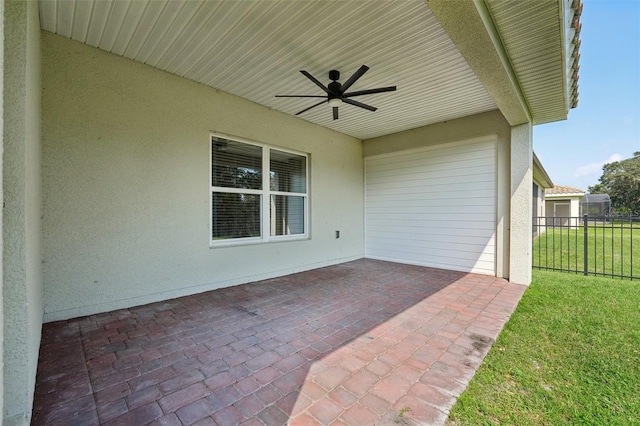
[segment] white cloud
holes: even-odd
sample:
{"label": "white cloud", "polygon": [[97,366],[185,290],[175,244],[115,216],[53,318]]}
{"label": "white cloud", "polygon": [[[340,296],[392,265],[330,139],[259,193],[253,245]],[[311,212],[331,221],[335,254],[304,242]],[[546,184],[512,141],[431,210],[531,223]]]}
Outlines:
{"label": "white cloud", "polygon": [[601,172],[602,168],[605,164],[620,161],[624,158],[619,154],[615,153],[609,157],[606,161],[600,162],[596,162],[585,165],[577,168],[574,173],[574,177],[581,177],[595,174]]}
{"label": "white cloud", "polygon": [[616,153],[609,157],[609,158],[603,165],[608,163],[617,162],[623,160],[623,157],[619,154]]}

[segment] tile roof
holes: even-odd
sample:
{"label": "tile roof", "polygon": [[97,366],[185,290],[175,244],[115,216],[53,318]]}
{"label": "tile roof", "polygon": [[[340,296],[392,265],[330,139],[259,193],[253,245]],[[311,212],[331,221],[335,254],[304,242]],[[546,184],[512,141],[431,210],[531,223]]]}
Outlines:
{"label": "tile roof", "polygon": [[545,195],[556,195],[573,194],[577,194],[584,195],[585,191],[584,190],[571,187],[567,186],[555,185],[554,187],[547,189],[545,189]]}

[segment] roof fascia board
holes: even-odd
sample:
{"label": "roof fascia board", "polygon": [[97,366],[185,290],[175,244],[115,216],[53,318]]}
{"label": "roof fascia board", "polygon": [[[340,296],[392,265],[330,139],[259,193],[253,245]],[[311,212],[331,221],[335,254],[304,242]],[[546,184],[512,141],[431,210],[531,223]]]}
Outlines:
{"label": "roof fascia board", "polygon": [[439,0],[425,0],[433,13],[492,98],[510,125],[514,126],[532,122],[532,118],[526,101],[489,12],[483,0],[463,1]]}
{"label": "roof fascia board", "polygon": [[584,193],[574,193],[554,194],[546,194],[545,192],[545,199],[550,200],[565,199],[567,198],[582,197],[586,194]]}
{"label": "roof fascia board", "polygon": [[534,151],[533,156],[533,178],[542,186],[546,189],[548,188],[552,188],[554,185],[546,170],[544,168],[541,162],[537,156]]}

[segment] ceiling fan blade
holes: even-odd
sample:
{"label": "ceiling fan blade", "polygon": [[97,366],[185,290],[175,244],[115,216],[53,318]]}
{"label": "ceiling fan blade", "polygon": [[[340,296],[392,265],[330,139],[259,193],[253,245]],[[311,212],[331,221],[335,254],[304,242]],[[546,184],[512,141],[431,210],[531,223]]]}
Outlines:
{"label": "ceiling fan blade", "polygon": [[326,98],[326,96],[322,95],[275,95],[275,97],[292,98]]}
{"label": "ceiling fan blade", "polygon": [[327,87],[326,87],[319,81],[309,73],[307,71],[301,70],[300,72],[313,82],[318,86],[324,90],[327,94],[331,94],[330,93]]}
{"label": "ceiling fan blade", "polygon": [[396,86],[388,86],[390,87],[385,87],[373,89],[364,90],[344,93],[342,97],[350,97],[366,95],[387,92],[396,91]]}
{"label": "ceiling fan blade", "polygon": [[307,108],[295,114],[295,115],[299,115],[312,109],[322,104],[327,102],[328,101],[324,100]]}
{"label": "ceiling fan blade", "polygon": [[333,107],[333,120],[337,120],[338,118],[338,109],[340,108],[336,107]]}
{"label": "ceiling fan blade", "polygon": [[371,111],[375,111],[378,109],[376,108],[371,106],[363,103],[346,98],[345,99],[344,97],[343,102],[366,109]]}
{"label": "ceiling fan blade", "polygon": [[368,71],[369,67],[365,66],[367,65],[362,65],[343,85],[342,83],[341,90],[343,94],[352,84],[353,84],[365,73]]}

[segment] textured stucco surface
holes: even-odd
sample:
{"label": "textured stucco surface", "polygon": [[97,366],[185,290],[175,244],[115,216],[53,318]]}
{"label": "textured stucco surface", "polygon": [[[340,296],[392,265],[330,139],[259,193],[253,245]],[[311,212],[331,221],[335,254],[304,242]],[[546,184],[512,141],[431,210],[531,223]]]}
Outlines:
{"label": "textured stucco surface", "polygon": [[[43,235],[45,298],[45,322],[131,306],[360,258],[364,255],[363,216],[363,167],[362,142],[196,83],[43,31],[42,38],[43,99]],[[310,240],[305,240],[209,249],[209,135],[211,130],[310,154]],[[340,230],[340,239],[335,239],[335,230]]]}
{"label": "textured stucco surface", "polygon": [[570,209],[571,215],[572,217],[576,217],[580,216],[580,203],[581,199],[579,198],[575,198],[570,200]]}
{"label": "textured stucco surface", "polygon": [[519,284],[529,285],[531,281],[532,259],[531,251],[532,247],[532,196],[533,174],[532,166],[533,158],[533,150],[532,127],[529,123],[511,128],[511,217],[515,219],[510,222],[511,234],[511,245],[512,249],[510,269],[510,281]]}
{"label": "textured stucco surface", "polygon": [[568,214],[566,213],[556,213],[554,209],[554,204],[569,204],[569,209],[568,216],[575,217],[580,216],[580,203],[582,196],[570,197],[564,197],[556,195],[546,198],[545,199],[546,209],[546,213],[550,216],[556,216],[554,215],[563,216]]}
{"label": "textured stucco surface", "polygon": [[537,193],[537,197],[535,197],[533,201],[536,206],[532,205],[532,212],[534,217],[542,217],[546,216],[545,211],[546,211],[545,206],[544,189],[534,178],[533,182],[538,188]]}
{"label": "textured stucco surface", "polygon": [[511,128],[505,119],[498,110],[485,113],[479,114],[394,134],[377,138],[365,140],[363,144],[363,152],[365,157],[418,148],[426,146],[473,139],[491,135],[495,135],[497,139],[497,192],[498,196],[496,209],[497,213],[496,244],[496,276],[509,278],[509,237],[508,224],[510,220],[510,165],[511,153],[510,148]]}
{"label": "textured stucco surface", "polygon": [[41,258],[41,195],[40,152],[40,106],[39,41],[40,35],[37,2],[5,1],[4,85],[4,104],[12,107],[4,109],[4,130],[3,193],[4,197],[3,230],[4,380],[4,393],[3,416],[5,425],[28,424],[30,419],[37,364],[43,309]]}
{"label": "textured stucco surface", "polygon": [[[0,84],[0,135],[3,135],[4,129],[4,111],[3,107],[4,93],[3,87],[4,77],[4,2],[0,2],[0,80],[3,84]],[[0,293],[0,418],[3,417],[4,410],[3,400],[4,402],[4,379],[3,381],[4,353],[3,343],[4,337],[4,318],[3,295],[3,290]],[[2,172],[3,168],[3,141],[0,145],[0,195],[3,198]],[[3,266],[3,262],[0,262],[0,289],[3,289]],[[2,235],[3,209],[0,209],[0,235]],[[0,254],[3,250],[3,239],[0,237]]]}

